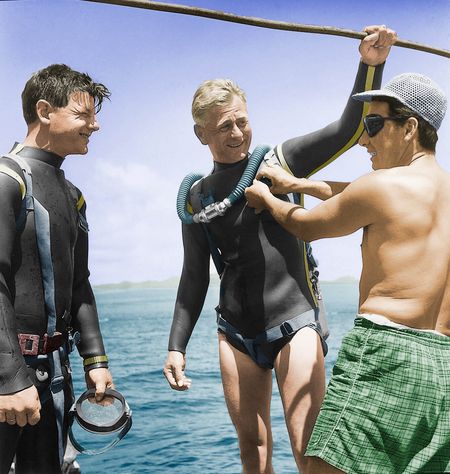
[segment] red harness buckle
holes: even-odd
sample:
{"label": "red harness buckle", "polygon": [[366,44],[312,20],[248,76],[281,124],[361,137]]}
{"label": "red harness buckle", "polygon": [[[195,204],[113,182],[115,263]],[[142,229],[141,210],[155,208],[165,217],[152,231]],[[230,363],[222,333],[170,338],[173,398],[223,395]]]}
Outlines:
{"label": "red harness buckle", "polygon": [[18,334],[19,344],[23,355],[38,355],[39,350],[39,346],[40,336],[31,334]]}
{"label": "red harness buckle", "polygon": [[46,334],[42,336],[30,334],[18,334],[19,345],[21,349],[22,355],[30,355],[34,356],[38,355],[47,354],[59,348],[63,344],[65,339],[62,333],[55,332],[53,336],[49,336]]}

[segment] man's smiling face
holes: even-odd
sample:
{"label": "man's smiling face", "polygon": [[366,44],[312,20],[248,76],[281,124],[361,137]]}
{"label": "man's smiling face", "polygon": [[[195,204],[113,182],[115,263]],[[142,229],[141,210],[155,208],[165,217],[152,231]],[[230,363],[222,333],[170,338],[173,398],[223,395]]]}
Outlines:
{"label": "man's smiling face", "polygon": [[62,157],[72,154],[86,154],[88,150],[88,146],[89,138],[92,133],[99,130],[99,125],[97,121],[94,100],[87,92],[74,92],[70,97],[67,106],[58,108],[52,107],[49,116],[49,141],[48,150]]}
{"label": "man's smiling face", "polygon": [[248,117],[247,107],[244,101],[235,94],[230,103],[212,108],[208,111],[204,125],[196,125],[196,133],[202,144],[208,145],[215,161],[222,163],[234,163],[239,161],[247,156],[251,141],[252,136],[252,132]]}

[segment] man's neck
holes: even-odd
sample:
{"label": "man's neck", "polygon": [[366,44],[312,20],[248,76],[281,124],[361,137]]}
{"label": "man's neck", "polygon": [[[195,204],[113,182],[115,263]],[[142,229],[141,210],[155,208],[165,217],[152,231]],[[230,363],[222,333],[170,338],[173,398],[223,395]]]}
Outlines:
{"label": "man's neck", "polygon": [[65,157],[54,151],[48,138],[48,134],[43,130],[39,127],[34,127],[30,126],[27,134],[23,142],[24,147],[25,146],[42,149],[43,150],[57,155],[64,159]]}
{"label": "man's neck", "polygon": [[418,161],[422,161],[422,162],[426,160],[430,161],[431,160],[435,161],[435,153],[431,151],[423,149],[422,150],[417,152],[412,155],[411,159],[408,164],[408,166],[412,165],[414,162]]}

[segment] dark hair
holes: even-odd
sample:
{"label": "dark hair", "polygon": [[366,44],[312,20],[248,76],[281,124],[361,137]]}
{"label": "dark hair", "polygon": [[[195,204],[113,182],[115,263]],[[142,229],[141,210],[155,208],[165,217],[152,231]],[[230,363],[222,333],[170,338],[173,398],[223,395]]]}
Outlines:
{"label": "dark hair", "polygon": [[71,94],[76,91],[86,92],[94,98],[96,112],[100,111],[102,103],[105,98],[109,98],[110,92],[104,84],[94,82],[89,75],[74,70],[64,64],[53,64],[34,73],[27,82],[22,93],[22,101],[23,115],[27,124],[30,124],[37,120],[36,105],[38,101],[42,99],[48,101],[53,107],[64,107],[68,104]]}
{"label": "dark hair", "polygon": [[389,106],[389,113],[392,115],[404,117],[404,121],[399,123],[404,123],[408,118],[413,117],[418,120],[418,132],[419,144],[424,148],[430,151],[434,152],[436,148],[436,144],[438,140],[437,130],[428,122],[401,102],[391,97],[374,97],[373,101],[386,102]]}

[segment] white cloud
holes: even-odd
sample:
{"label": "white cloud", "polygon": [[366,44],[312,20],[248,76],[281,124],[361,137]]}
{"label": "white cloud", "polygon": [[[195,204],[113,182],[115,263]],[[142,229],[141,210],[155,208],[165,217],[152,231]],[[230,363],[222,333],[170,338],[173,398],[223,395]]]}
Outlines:
{"label": "white cloud", "polygon": [[144,164],[128,162],[123,164],[96,161],[91,174],[84,179],[83,191],[86,196],[88,205],[88,218],[91,230],[90,239],[90,264],[93,283],[113,282],[126,280],[133,281],[140,281],[148,279],[161,279],[178,274],[181,260],[181,248],[180,225],[176,214],[175,199],[178,183],[163,177]]}

